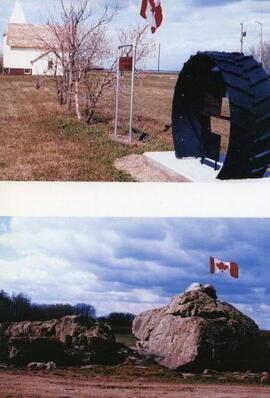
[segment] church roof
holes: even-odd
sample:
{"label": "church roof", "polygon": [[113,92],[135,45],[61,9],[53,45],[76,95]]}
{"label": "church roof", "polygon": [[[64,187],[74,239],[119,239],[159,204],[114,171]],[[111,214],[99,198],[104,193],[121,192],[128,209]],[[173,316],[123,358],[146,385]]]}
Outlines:
{"label": "church roof", "polygon": [[16,23],[8,23],[7,40],[7,44],[11,47],[21,48],[46,49],[55,42],[54,34],[50,26],[46,25],[39,25]]}
{"label": "church roof", "polygon": [[16,2],[13,9],[9,22],[10,23],[27,23],[24,11],[20,0],[16,0]]}

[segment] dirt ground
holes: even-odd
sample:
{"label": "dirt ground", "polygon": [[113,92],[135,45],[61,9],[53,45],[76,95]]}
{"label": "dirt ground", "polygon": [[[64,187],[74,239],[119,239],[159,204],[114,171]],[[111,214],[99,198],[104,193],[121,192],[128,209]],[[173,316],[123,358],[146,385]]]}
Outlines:
{"label": "dirt ground", "polygon": [[130,174],[133,179],[138,182],[186,182],[180,177],[175,177],[171,176],[155,167],[154,167],[147,163],[143,155],[129,155],[119,159],[114,162],[114,166],[120,171],[125,173]]}
{"label": "dirt ground", "polygon": [[69,374],[65,376],[60,376],[47,374],[7,373],[0,373],[0,398],[91,398],[155,398],[159,397],[176,398],[269,398],[270,394],[270,387],[264,386],[253,386],[222,384],[208,384],[177,382],[148,381],[139,377],[132,380],[113,377],[99,376],[86,378],[81,376]]}

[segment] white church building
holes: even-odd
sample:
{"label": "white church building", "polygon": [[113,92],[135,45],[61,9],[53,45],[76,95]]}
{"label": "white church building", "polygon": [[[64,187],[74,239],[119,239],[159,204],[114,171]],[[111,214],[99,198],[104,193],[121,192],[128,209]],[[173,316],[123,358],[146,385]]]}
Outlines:
{"label": "white church building", "polygon": [[45,43],[50,43],[53,38],[53,33],[51,29],[48,25],[39,25],[27,23],[26,17],[20,0],[16,0],[6,31],[4,34],[3,51],[3,70],[4,74],[13,75],[48,75],[61,74],[61,69],[57,63],[57,59],[53,52],[49,51]]}

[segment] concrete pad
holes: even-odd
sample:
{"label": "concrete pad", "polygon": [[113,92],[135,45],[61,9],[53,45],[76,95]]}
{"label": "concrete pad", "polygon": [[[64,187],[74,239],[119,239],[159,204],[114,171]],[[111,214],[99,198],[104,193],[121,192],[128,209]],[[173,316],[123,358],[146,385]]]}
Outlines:
{"label": "concrete pad", "polygon": [[207,182],[220,181],[216,179],[216,178],[220,170],[215,170],[211,167],[205,164],[201,164],[200,159],[192,158],[177,159],[174,152],[170,151],[171,152],[148,152],[144,153],[144,158],[145,156],[147,162],[153,166],[171,175],[176,175],[180,176],[187,181],[192,182]]}
{"label": "concrete pad", "polygon": [[[189,158],[177,159],[173,150],[166,152],[145,152],[143,156],[144,156],[147,163],[152,166],[174,178],[179,177],[184,181],[189,182],[223,182],[216,178],[222,165],[221,161],[218,164],[218,168],[219,170],[215,170],[213,166],[213,161],[209,159],[205,159],[207,164],[202,164],[199,158]],[[269,176],[268,178],[258,179],[235,180],[233,181],[249,182],[269,182]],[[227,181],[231,181],[233,180],[225,180]]]}

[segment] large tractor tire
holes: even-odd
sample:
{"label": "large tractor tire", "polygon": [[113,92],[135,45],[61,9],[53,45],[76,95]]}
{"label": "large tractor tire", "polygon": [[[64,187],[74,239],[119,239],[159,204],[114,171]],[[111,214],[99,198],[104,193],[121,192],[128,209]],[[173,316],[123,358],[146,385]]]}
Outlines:
{"label": "large tractor tire", "polygon": [[209,141],[215,151],[212,144],[218,143],[211,131],[211,116],[219,117],[221,112],[222,98],[227,97],[229,102],[230,112],[230,133],[228,149],[223,166],[216,178],[223,179],[259,178],[263,177],[270,163],[270,84],[269,77],[261,65],[251,56],[245,56],[239,53],[209,52],[203,52],[191,57],[189,61],[185,64],[179,76],[174,95],[172,115],[172,126],[176,157],[180,158],[187,157],[207,157],[207,150],[209,153]]}

